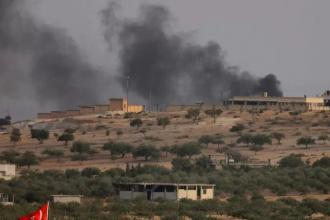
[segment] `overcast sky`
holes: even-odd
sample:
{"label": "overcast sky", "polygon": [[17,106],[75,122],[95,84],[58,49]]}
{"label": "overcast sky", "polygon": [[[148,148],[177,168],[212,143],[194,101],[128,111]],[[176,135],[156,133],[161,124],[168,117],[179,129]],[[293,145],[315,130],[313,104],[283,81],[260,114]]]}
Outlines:
{"label": "overcast sky", "polygon": [[[330,46],[329,42],[330,36],[330,0],[325,0],[224,0],[120,0],[123,15],[127,17],[136,17],[138,6],[142,3],[162,4],[168,6],[175,18],[175,30],[192,33],[195,41],[202,44],[211,40],[218,42],[227,53],[226,59],[229,64],[239,66],[242,70],[246,70],[257,76],[263,76],[269,73],[275,73],[281,81],[284,94],[290,96],[317,95],[330,88],[329,57]],[[45,23],[66,29],[68,34],[74,37],[84,55],[96,65],[112,73],[116,73],[115,57],[109,63],[109,53],[102,35],[102,30],[100,22],[100,10],[106,6],[108,0],[27,0],[32,14],[41,19]]]}

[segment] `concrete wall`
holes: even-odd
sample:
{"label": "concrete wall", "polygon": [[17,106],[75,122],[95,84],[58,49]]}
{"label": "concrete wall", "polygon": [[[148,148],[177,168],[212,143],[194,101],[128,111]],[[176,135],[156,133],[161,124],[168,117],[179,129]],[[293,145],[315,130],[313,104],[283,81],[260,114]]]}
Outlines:
{"label": "concrete wall", "polygon": [[12,164],[0,164],[0,179],[10,180],[11,179],[15,177],[16,173],[16,166]]}
{"label": "concrete wall", "polygon": [[139,113],[139,112],[143,112],[145,109],[146,108],[142,105],[129,105],[128,108],[128,112]]}
{"label": "concrete wall", "polygon": [[52,201],[55,203],[65,203],[63,204],[72,203],[79,203],[80,205],[81,201],[81,196],[72,196],[58,195],[54,195],[56,196],[52,196]]}
{"label": "concrete wall", "polygon": [[214,188],[212,187],[202,187],[201,194],[201,200],[208,199],[213,199],[214,197]]}
{"label": "concrete wall", "polygon": [[147,197],[146,192],[141,192],[125,191],[120,191],[119,194],[120,199],[128,200],[137,198],[142,197],[146,198]]}
{"label": "concrete wall", "polygon": [[159,198],[170,200],[176,200],[177,198],[177,193],[175,192],[153,192],[151,198],[153,200]]}
{"label": "concrete wall", "polygon": [[108,111],[109,111],[109,105],[96,105],[94,106],[95,112],[96,113],[104,113]]}
{"label": "concrete wall", "polygon": [[94,107],[90,106],[80,106],[79,111],[80,109],[80,115],[85,115],[92,114],[96,113],[94,111]]}
{"label": "concrete wall", "polygon": [[[124,107],[127,107],[126,106],[126,105],[124,106],[124,100],[125,99],[121,99],[122,98],[118,99],[110,99],[110,101],[109,106],[110,106],[109,110],[112,111],[124,111]],[[127,105],[127,102],[126,103]]]}
{"label": "concrete wall", "polygon": [[188,199],[195,200],[199,199],[197,197],[197,186],[196,189],[181,189],[179,188],[177,193],[177,197],[179,200],[182,199]]}

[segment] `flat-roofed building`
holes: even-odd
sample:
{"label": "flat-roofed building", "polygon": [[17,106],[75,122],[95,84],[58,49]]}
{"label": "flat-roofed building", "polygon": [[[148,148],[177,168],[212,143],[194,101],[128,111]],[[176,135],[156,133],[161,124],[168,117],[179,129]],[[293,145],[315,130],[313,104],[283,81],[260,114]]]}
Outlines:
{"label": "flat-roofed building", "polygon": [[78,195],[51,195],[50,198],[51,196],[51,201],[55,203],[62,203],[66,204],[71,203],[79,203],[80,205],[81,201],[81,198],[84,196]]}
{"label": "flat-roofed building", "polygon": [[0,164],[0,179],[10,180],[11,179],[15,177],[16,173],[16,166],[13,164]]}
{"label": "flat-roofed building", "polygon": [[95,112],[95,110],[94,106],[81,106],[79,107],[80,111],[80,115],[85,115],[94,114]]}
{"label": "flat-roofed building", "polygon": [[307,96],[301,97],[274,97],[268,96],[266,92],[263,96],[236,96],[232,98],[225,101],[224,104],[227,108],[239,110],[240,109],[265,109],[296,110],[301,110],[305,111],[312,110],[330,110],[326,105],[325,107],[325,101],[324,97],[305,97]]}
{"label": "flat-roofed building", "polygon": [[99,104],[101,105],[96,105],[94,106],[95,110],[95,113],[100,113],[98,114],[103,113],[107,113],[105,112],[109,111],[110,107],[109,109],[109,105],[105,104]]}
{"label": "flat-roofed building", "polygon": [[150,200],[160,199],[175,200],[186,199],[197,200],[214,199],[214,189],[215,185],[211,184],[194,184],[172,183],[120,183],[115,185],[118,190],[120,199],[128,200],[137,198],[141,197]]}

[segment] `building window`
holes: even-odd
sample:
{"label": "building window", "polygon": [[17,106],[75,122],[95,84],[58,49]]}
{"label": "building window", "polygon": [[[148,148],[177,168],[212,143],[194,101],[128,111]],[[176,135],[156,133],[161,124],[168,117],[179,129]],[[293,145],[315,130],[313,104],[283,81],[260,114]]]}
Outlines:
{"label": "building window", "polygon": [[179,186],[179,189],[186,190],[186,186]]}
{"label": "building window", "polygon": [[188,186],[188,190],[196,190],[196,186]]}
{"label": "building window", "polygon": [[207,192],[207,190],[205,189],[203,189],[203,194],[206,194]]}

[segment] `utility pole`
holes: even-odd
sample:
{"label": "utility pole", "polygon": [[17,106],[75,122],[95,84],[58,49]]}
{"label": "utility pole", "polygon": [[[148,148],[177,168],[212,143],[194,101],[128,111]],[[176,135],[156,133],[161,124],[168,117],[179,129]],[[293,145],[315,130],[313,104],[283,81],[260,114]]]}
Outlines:
{"label": "utility pole", "polygon": [[130,76],[128,75],[126,79],[126,97],[127,103],[126,108],[126,112],[128,112],[128,108],[129,102],[128,103],[129,93],[129,84]]}

